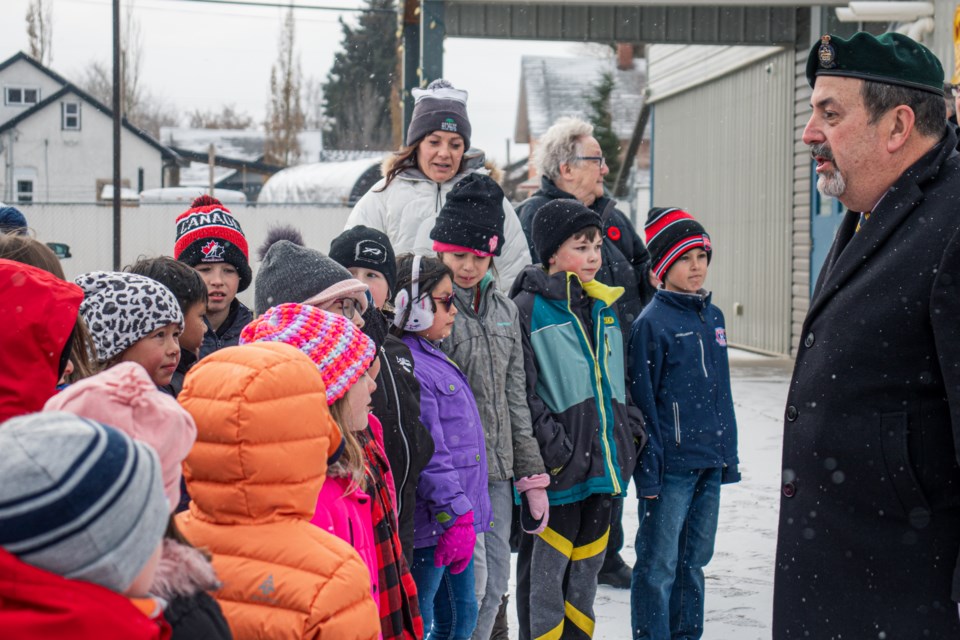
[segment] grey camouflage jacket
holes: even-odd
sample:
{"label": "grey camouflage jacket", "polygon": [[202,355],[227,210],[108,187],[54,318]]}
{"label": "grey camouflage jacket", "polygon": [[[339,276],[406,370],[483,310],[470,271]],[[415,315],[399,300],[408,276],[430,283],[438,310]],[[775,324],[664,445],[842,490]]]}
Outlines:
{"label": "grey camouflage jacket", "polygon": [[545,472],[538,444],[533,435],[530,414],[526,399],[526,384],[523,360],[523,349],[516,305],[496,289],[492,275],[489,271],[481,283],[479,312],[475,312],[473,301],[475,291],[454,286],[455,304],[458,310],[452,334],[441,343],[441,349],[451,357],[466,375],[476,400],[485,434],[488,474],[490,482],[525,477]]}

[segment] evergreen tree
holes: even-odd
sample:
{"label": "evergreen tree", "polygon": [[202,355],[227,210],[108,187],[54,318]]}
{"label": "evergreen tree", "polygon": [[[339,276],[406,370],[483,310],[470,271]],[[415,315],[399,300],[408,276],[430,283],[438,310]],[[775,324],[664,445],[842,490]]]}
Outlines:
{"label": "evergreen tree", "polygon": [[589,119],[594,127],[593,135],[599,144],[609,168],[609,172],[604,181],[608,190],[613,188],[621,165],[620,156],[621,149],[620,142],[613,128],[613,120],[610,108],[610,99],[615,86],[614,77],[611,72],[606,72],[601,77],[600,81],[588,97],[588,101],[591,109]]}
{"label": "evergreen tree", "polygon": [[299,58],[295,53],[294,42],[295,26],[292,8],[288,11],[280,37],[278,59],[271,69],[270,86],[270,101],[268,105],[266,120],[265,158],[266,162],[287,166],[296,163],[301,153],[297,136],[304,129],[306,119],[301,102],[301,91],[302,75]]}
{"label": "evergreen tree", "polygon": [[398,66],[398,31],[394,0],[365,0],[366,8],[372,11],[362,13],[355,28],[340,19],[343,37],[342,51],[338,52],[323,88],[325,102],[324,107],[329,129],[325,134],[325,147],[332,149],[363,149],[384,150],[396,148],[391,112]]}

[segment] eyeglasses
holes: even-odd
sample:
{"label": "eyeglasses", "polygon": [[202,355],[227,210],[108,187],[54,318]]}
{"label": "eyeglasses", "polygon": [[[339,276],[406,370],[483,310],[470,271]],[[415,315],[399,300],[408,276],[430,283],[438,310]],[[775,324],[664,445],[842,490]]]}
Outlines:
{"label": "eyeglasses", "polygon": [[349,320],[353,320],[354,316],[359,314],[358,302],[352,298],[338,298],[325,305],[327,311],[333,311],[333,309],[336,305],[340,305],[343,316]]}
{"label": "eyeglasses", "polygon": [[454,302],[454,298],[452,294],[442,297],[431,297],[438,305],[443,305],[446,312],[449,312]]}
{"label": "eyeglasses", "polygon": [[606,164],[604,156],[577,156],[576,159],[582,161],[589,161],[596,162],[601,169]]}
{"label": "eyeglasses", "polygon": [[960,97],[960,85],[952,85],[950,88],[950,92],[953,97],[955,98]]}

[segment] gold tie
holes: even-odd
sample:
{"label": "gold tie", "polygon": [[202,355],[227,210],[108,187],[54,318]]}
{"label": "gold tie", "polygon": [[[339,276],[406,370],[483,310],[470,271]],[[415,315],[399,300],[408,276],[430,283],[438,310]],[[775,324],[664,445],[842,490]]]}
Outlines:
{"label": "gold tie", "polygon": [[864,224],[869,220],[871,214],[870,210],[865,212],[861,212],[859,220],[855,230],[855,233],[859,232]]}

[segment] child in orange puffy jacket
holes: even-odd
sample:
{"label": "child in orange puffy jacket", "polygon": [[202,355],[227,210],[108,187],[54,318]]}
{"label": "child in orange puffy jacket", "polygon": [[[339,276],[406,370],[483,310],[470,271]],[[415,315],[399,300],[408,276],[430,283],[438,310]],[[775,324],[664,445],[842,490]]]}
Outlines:
{"label": "child in orange puffy jacket", "polygon": [[307,305],[286,303],[275,306],[244,328],[240,340],[241,345],[253,342],[281,342],[297,347],[315,363],[325,383],[327,404],[342,433],[344,446],[336,461],[328,469],[328,477],[320,493],[312,523],[350,543],[367,565],[370,572],[373,596],[379,607],[383,640],[413,640],[423,637],[423,626],[418,607],[416,586],[404,559],[398,535],[395,489],[386,456],[382,448],[382,427],[371,413],[371,394],[376,388],[371,363],[377,364],[375,343],[346,317]]}
{"label": "child in orange puffy jacket", "polygon": [[275,343],[256,343],[219,350],[203,359],[188,373],[178,401],[194,416],[198,431],[197,442],[185,462],[184,473],[192,500],[189,510],[177,516],[178,527],[192,544],[205,547],[213,554],[213,564],[224,585],[214,593],[236,638],[374,640],[380,633],[376,607],[370,595],[370,577],[360,558],[349,544],[309,523],[326,475],[326,461],[340,446],[341,434],[327,407],[324,382],[314,363],[293,346]]}

